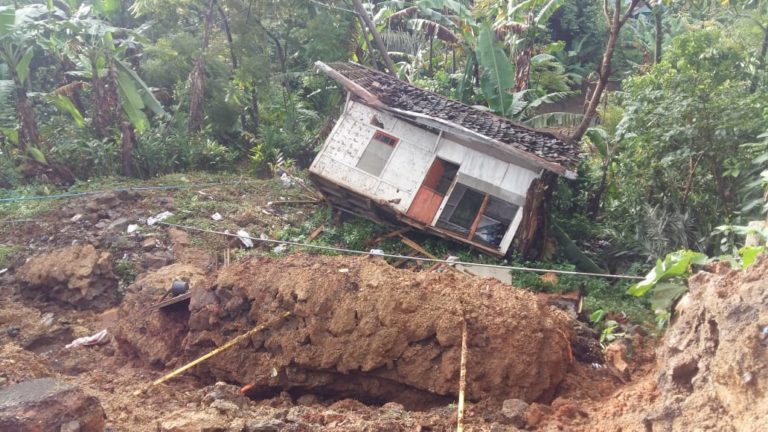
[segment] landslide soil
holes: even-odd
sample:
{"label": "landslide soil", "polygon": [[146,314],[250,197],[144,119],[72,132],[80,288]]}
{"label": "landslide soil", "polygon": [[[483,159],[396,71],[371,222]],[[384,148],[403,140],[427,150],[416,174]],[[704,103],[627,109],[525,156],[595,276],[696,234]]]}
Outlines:
{"label": "landslide soil", "polygon": [[[517,328],[497,285],[486,281],[466,282],[449,274],[400,277],[375,260],[304,256],[290,257],[284,270],[272,260],[252,259],[217,271],[218,258],[209,250],[226,248],[226,241],[206,236],[203,243],[182,233],[155,227],[138,238],[126,236],[124,226],[165,210],[176,210],[173,195],[148,194],[72,200],[39,216],[38,223],[0,227],[0,242],[22,248],[8,272],[0,275],[0,386],[49,375],[79,386],[100,399],[106,411],[108,431],[249,430],[453,430],[455,423],[454,399],[456,346],[456,323],[468,309],[469,328],[478,332],[470,340],[470,349],[482,354],[469,359],[470,393],[465,430],[624,431],[767,430],[768,408],[765,404],[767,301],[768,262],[761,260],[746,272],[714,267],[691,280],[691,304],[656,348],[651,342],[635,340],[629,358],[629,381],[608,369],[575,362],[567,366],[553,395],[548,393],[549,384],[529,382],[515,388],[508,379],[528,364],[513,365],[517,350],[531,354],[531,347],[508,348],[481,337],[485,331],[521,342],[514,333],[538,332],[531,340],[554,344],[553,352],[562,353],[554,323],[542,322],[541,314],[524,315]],[[104,311],[73,305],[54,296],[28,295],[16,272],[27,258],[59,250],[74,244],[92,244],[97,254],[112,253],[113,264],[121,259],[136,263],[137,279],[132,285],[120,285],[121,306]],[[152,344],[118,342],[113,335],[105,345],[75,349],[63,348],[73,339],[107,328],[114,335],[131,328],[122,315],[137,309],[141,295],[156,298],[176,276],[194,280],[191,309],[145,330]],[[368,354],[343,346],[351,340],[360,341],[358,318],[347,312],[358,308],[373,318],[375,330],[396,329],[409,336],[384,343],[373,337],[368,347],[398,347],[403,350],[430,349],[450,366],[424,369],[424,379],[395,363],[388,369],[387,353]],[[286,309],[298,314],[228,356],[136,397],[133,393],[182,362]],[[362,383],[343,389],[318,384],[318,369],[335,378],[357,374],[367,368],[378,379],[397,375],[402,390],[424,397],[424,392],[445,396],[415,410],[384,400],[358,400],[346,398],[361,394]],[[255,232],[285,224],[284,218],[253,209],[224,214],[230,220]],[[510,425],[500,414],[499,387],[529,400],[540,399],[527,407],[522,424]],[[324,310],[308,293],[313,286],[321,286],[346,315],[327,312],[314,322],[307,314]],[[416,311],[389,318],[394,310],[421,307],[425,298],[441,307],[427,312],[446,329],[431,328]],[[211,196],[246,202],[245,194],[207,190],[199,196],[207,202]],[[303,384],[287,374],[286,362],[300,364],[307,377]],[[256,383],[261,392],[245,398],[237,392],[240,382]],[[532,364],[537,380],[557,374],[543,364]],[[279,380],[259,374],[272,361]],[[427,329],[411,327],[400,318],[408,315]],[[332,346],[347,354],[331,353],[326,360],[320,350]],[[288,345],[301,334],[308,334],[308,344]],[[259,367],[245,367],[247,355],[257,357]],[[507,361],[486,353],[497,349],[511,357]],[[163,338],[168,344],[155,343],[162,332],[179,336]],[[154,247],[145,250],[145,238],[157,239]],[[268,194],[257,192],[252,200],[269,200]],[[315,276],[310,280],[301,276],[307,270]],[[440,282],[439,289],[428,290],[432,282]],[[524,298],[530,294],[515,292],[512,296]],[[322,330],[314,341],[312,330]],[[490,296],[481,293],[489,285]]]}
{"label": "landslide soil", "polygon": [[494,280],[473,278],[453,273],[418,273],[393,268],[382,259],[317,256],[300,254],[287,257],[252,259],[226,267],[208,281],[194,287],[189,310],[169,310],[147,315],[144,308],[151,297],[142,292],[129,294],[120,310],[117,339],[123,349],[151,365],[193,359],[259,323],[273,322],[289,311],[289,317],[205,363],[196,374],[236,384],[255,384],[254,391],[263,393],[289,389],[383,402],[396,401],[413,408],[447,404],[457,397],[463,320],[468,324],[467,398],[471,400],[502,400],[550,401],[570,363],[568,343],[573,337],[572,322],[560,311],[543,304],[531,292],[515,289]]}

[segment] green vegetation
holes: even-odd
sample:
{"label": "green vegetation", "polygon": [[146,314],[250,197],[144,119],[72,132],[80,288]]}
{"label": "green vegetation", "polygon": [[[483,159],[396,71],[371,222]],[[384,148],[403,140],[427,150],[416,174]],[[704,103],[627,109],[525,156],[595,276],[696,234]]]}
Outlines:
{"label": "green vegetation", "polygon": [[0,269],[2,269],[9,265],[12,257],[19,249],[18,247],[11,245],[6,245],[0,244]]}

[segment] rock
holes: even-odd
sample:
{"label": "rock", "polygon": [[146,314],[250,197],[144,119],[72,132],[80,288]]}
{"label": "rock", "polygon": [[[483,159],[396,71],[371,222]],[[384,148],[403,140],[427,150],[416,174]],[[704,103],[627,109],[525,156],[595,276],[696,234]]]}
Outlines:
{"label": "rock", "polygon": [[10,326],[6,329],[6,333],[10,338],[14,338],[16,337],[20,334],[20,330],[18,326]]}
{"label": "rock", "polygon": [[123,227],[127,227],[130,221],[130,219],[125,217],[122,217],[117,219],[110,223],[107,227],[108,230],[118,230],[122,231]]}
{"label": "rock", "polygon": [[144,254],[142,258],[142,263],[145,268],[149,270],[155,270],[163,267],[169,264],[173,261],[172,255],[166,251],[158,251],[150,253]]}
{"label": "rock", "polygon": [[153,238],[149,238],[142,241],[141,246],[143,250],[147,252],[151,251],[157,247],[157,243],[155,239]]}
{"label": "rock", "polygon": [[318,397],[313,394],[305,394],[297,398],[296,403],[299,405],[306,406],[310,406],[319,403],[319,401]]}
{"label": "rock", "polygon": [[219,414],[215,410],[195,411],[188,411],[185,410],[172,413],[167,416],[167,420],[163,420],[159,424],[158,430],[162,432],[223,432],[228,431],[229,420]]}
{"label": "rock", "polygon": [[220,412],[233,417],[240,411],[240,407],[236,404],[230,401],[222,399],[217,399],[212,402],[210,406]]}
{"label": "rock", "polygon": [[273,420],[261,421],[251,420],[246,423],[245,430],[247,432],[278,432],[284,429],[285,425],[284,423],[278,420]]}
{"label": "rock", "polygon": [[112,270],[111,255],[106,252],[97,251],[92,244],[77,246],[71,246],[29,259],[17,272],[17,277],[24,289],[23,294],[39,294],[45,297],[80,308],[86,308],[105,309],[118,303],[117,293],[118,281]]}
{"label": "rock", "polygon": [[105,413],[98,399],[87,395],[77,387],[49,378],[42,378],[24,382],[3,388],[0,392],[0,430],[19,432],[57,431],[82,432],[102,432],[105,427]]}
{"label": "rock", "polygon": [[529,404],[519,399],[507,399],[502,403],[501,414],[508,423],[521,427],[525,424],[525,414],[528,410]]}

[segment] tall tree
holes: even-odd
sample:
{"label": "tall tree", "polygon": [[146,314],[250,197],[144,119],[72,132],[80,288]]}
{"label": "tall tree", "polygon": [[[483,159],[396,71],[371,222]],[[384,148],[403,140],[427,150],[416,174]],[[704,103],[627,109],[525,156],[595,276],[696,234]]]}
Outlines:
{"label": "tall tree", "polygon": [[205,82],[205,58],[209,43],[211,30],[213,25],[214,13],[216,9],[216,0],[210,0],[208,8],[203,20],[202,50],[196,61],[189,78],[190,94],[190,103],[187,130],[189,133],[198,131],[202,126],[204,114]]}
{"label": "tall tree", "polygon": [[576,130],[571,137],[573,141],[579,142],[590,126],[595,117],[598,107],[612,71],[611,64],[618,39],[622,28],[638,4],[640,0],[631,0],[624,13],[622,15],[622,0],[615,0],[612,14],[609,10],[608,0],[603,0],[603,14],[609,25],[608,34],[608,39],[598,73],[598,81],[583,118]]}

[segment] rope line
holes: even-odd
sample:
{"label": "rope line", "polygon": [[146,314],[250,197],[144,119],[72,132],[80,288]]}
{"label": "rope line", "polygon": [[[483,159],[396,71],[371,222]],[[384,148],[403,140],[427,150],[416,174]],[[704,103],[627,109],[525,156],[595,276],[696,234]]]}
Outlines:
{"label": "rope line", "polygon": [[157,186],[148,186],[121,188],[92,191],[64,193],[48,195],[28,196],[4,198],[0,198],[0,203],[4,203],[24,201],[52,199],[61,199],[103,194],[113,192],[117,193],[122,192],[147,191],[156,190],[168,190],[203,187],[240,184],[243,183],[248,183],[251,181],[244,181],[240,180],[235,182],[218,182],[191,184],[165,185]]}
{"label": "rope line", "polygon": [[383,253],[374,253],[364,251],[320,245],[284,240],[266,239],[249,236],[243,236],[227,232],[218,231],[161,221],[156,224],[191,231],[193,231],[239,238],[247,238],[254,241],[273,244],[281,244],[293,246],[311,248],[328,251],[338,252],[356,255],[367,255],[416,261],[450,264],[457,264],[467,266],[491,268],[519,271],[526,271],[540,273],[549,273],[609,278],[635,280],[641,280],[645,277],[626,275],[617,275],[597,273],[580,272],[564,270],[534,268],[465,262],[442,259],[427,258]]}

